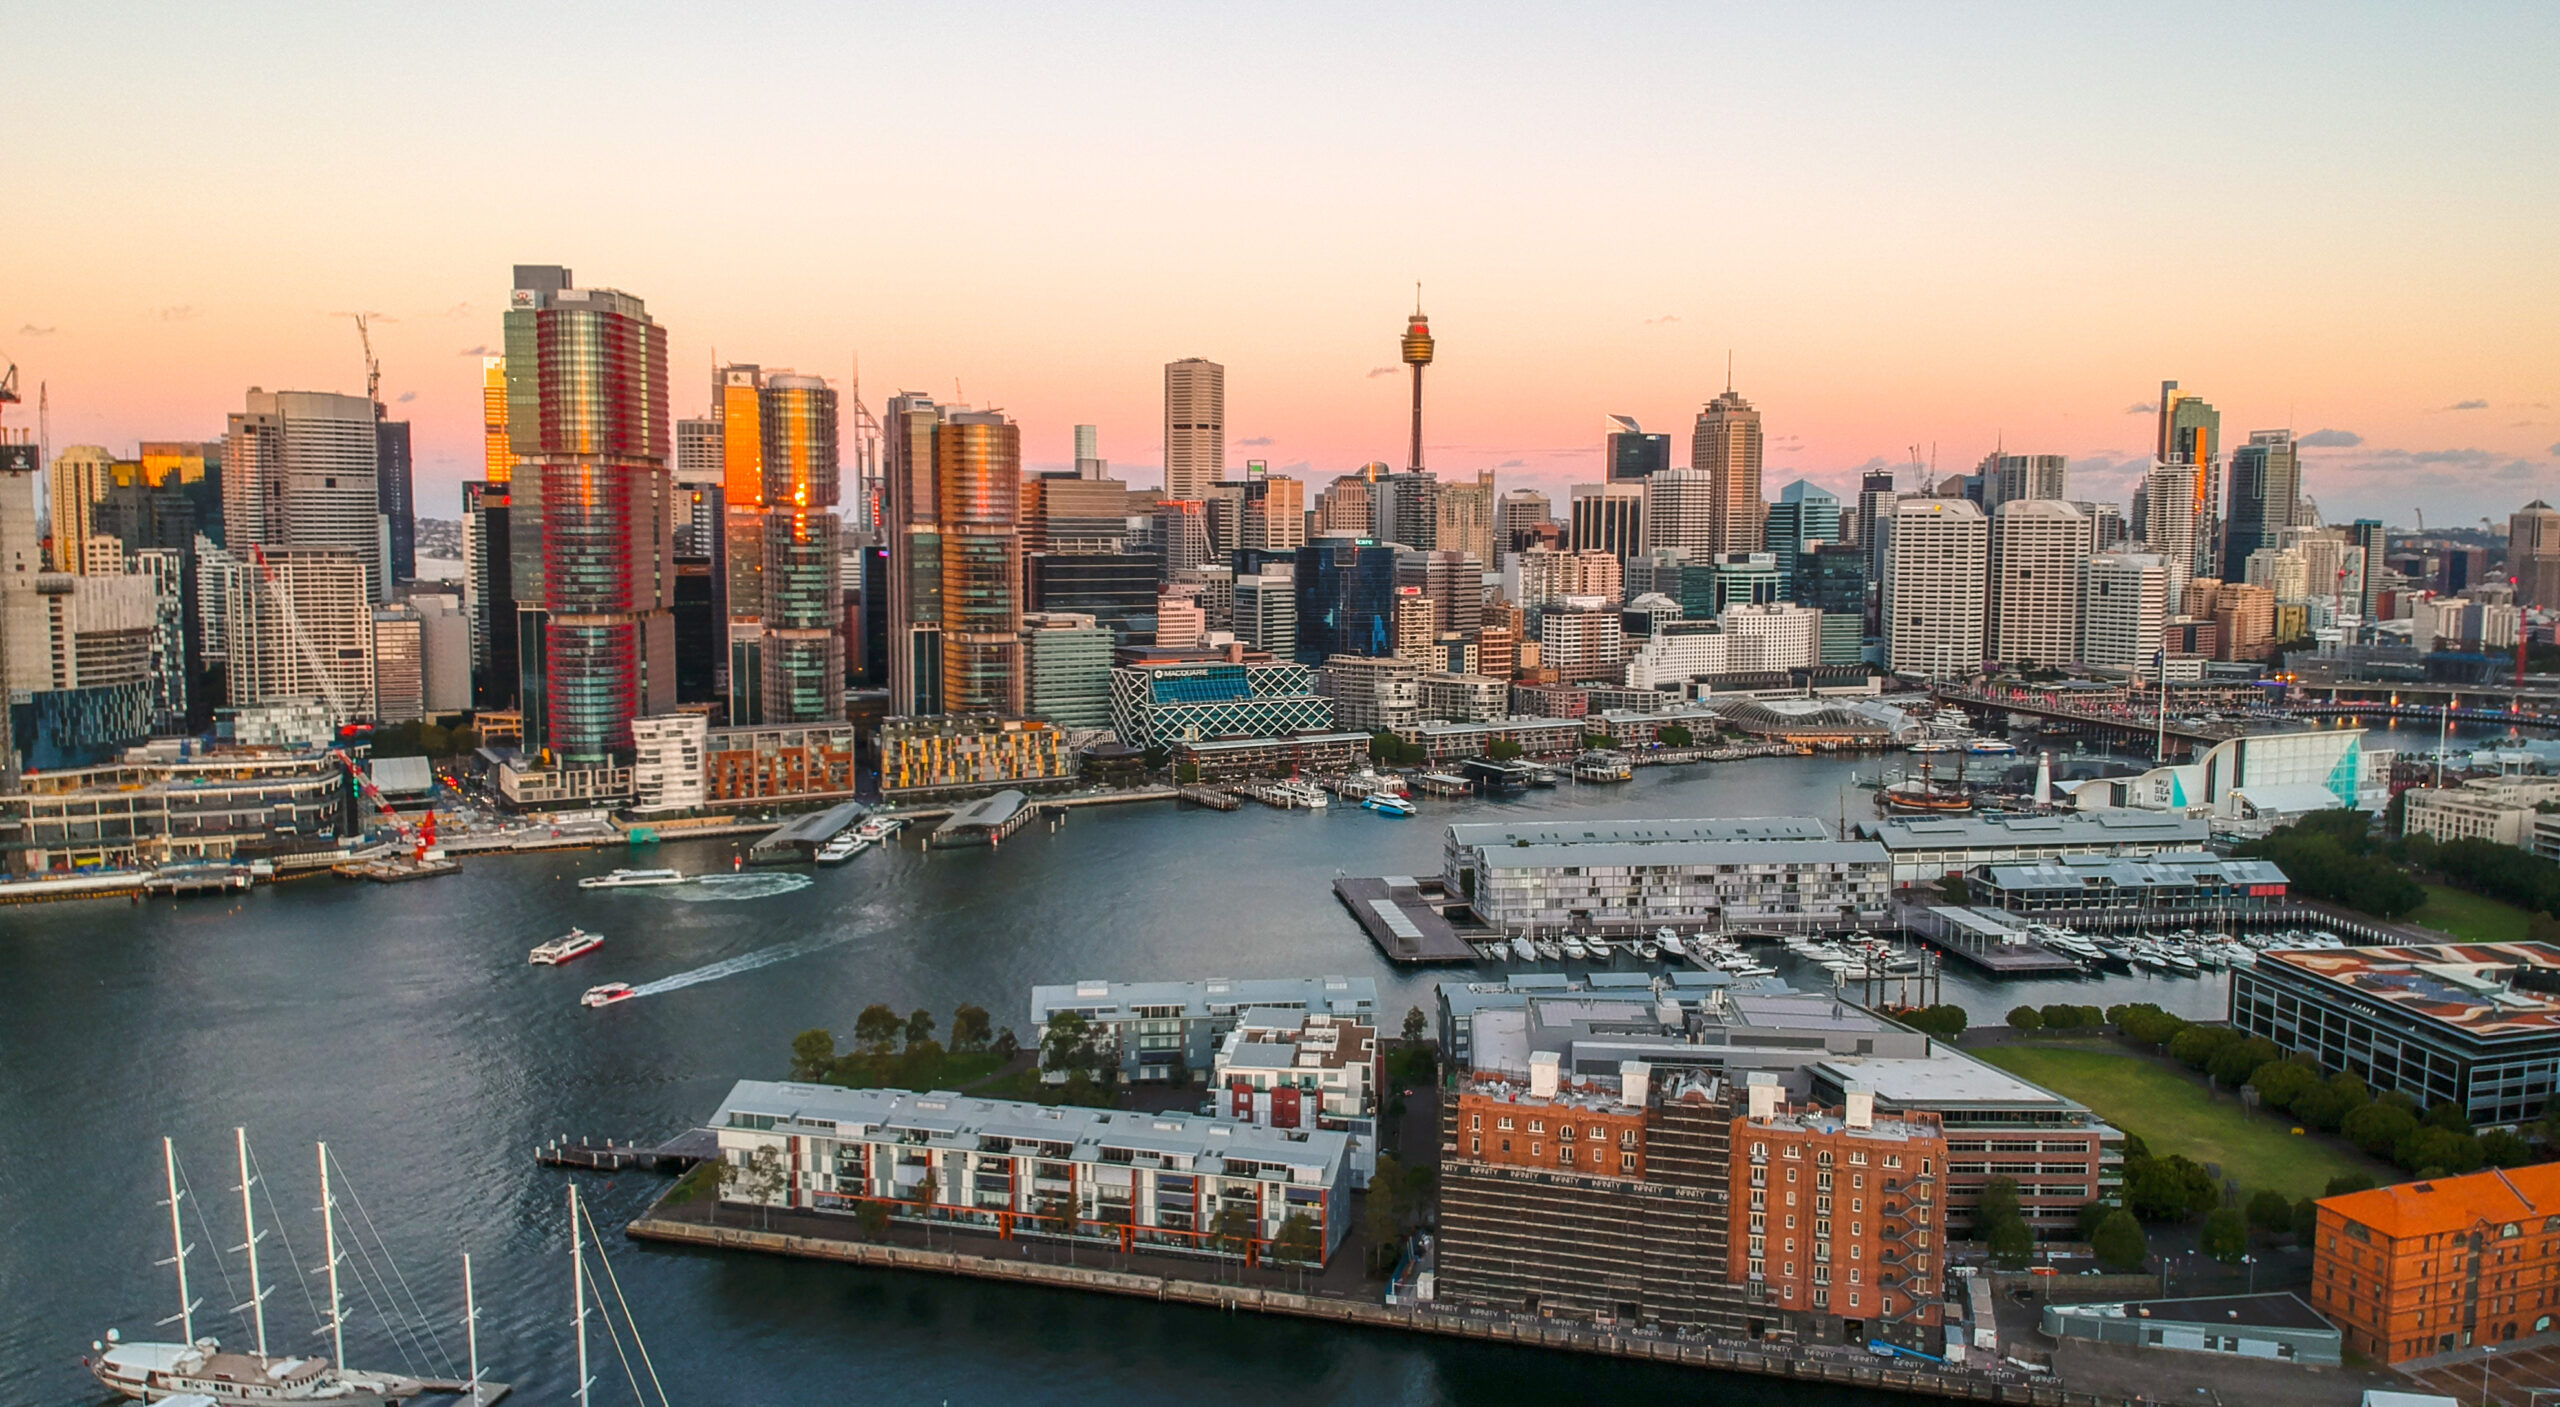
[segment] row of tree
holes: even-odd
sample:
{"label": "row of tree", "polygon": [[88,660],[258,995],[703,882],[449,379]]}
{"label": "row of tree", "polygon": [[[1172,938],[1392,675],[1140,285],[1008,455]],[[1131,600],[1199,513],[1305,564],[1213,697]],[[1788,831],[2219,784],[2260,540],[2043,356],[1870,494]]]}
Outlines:
{"label": "row of tree", "polygon": [[2236,849],[2238,856],[2271,860],[2284,870],[2294,893],[2338,903],[2381,917],[2398,918],[2425,903],[2425,888],[2381,852],[2372,833],[2370,818],[2360,810],[2345,808],[2314,813]]}
{"label": "row of tree", "polygon": [[1961,1036],[1968,1026],[1969,1016],[1962,1007],[1954,1004],[1940,1004],[1923,1007],[1901,1009],[1892,1013],[1902,1024],[1926,1034],[1951,1039]]}
{"label": "row of tree", "polygon": [[2411,859],[2462,887],[2542,915],[2560,915],[2560,864],[2516,847],[2476,838],[2439,842],[2424,834],[2407,838],[2406,851]]}
{"label": "row of tree", "polygon": [[934,1038],[939,1023],[930,1011],[919,1008],[902,1017],[885,1004],[871,1004],[857,1015],[853,1049],[840,1052],[835,1034],[824,1027],[806,1030],[793,1039],[790,1071],[792,1080],[864,1088],[936,1088],[951,1056],[992,1054],[999,1065],[1014,1058],[1019,1041],[1010,1028],[994,1031],[987,1011],[965,1003],[953,1013],[948,1047]]}
{"label": "row of tree", "polygon": [[2102,1028],[2106,1021],[2105,1012],[2097,1006],[2054,1003],[2039,1007],[2023,1005],[2011,1009],[2006,1016],[2006,1022],[2013,1029],[2021,1031],[2053,1030],[2060,1031]]}

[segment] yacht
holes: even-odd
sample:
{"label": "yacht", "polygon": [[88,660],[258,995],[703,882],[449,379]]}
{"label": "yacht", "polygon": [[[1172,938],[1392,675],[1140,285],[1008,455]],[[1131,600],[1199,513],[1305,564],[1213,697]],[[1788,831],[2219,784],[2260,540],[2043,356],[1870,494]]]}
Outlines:
{"label": "yacht", "polygon": [[846,862],[871,843],[858,834],[849,832],[838,835],[819,847],[814,856],[817,863],[830,865]]}
{"label": "yacht", "polygon": [[536,965],[560,965],[600,948],[604,940],[601,936],[574,927],[566,934],[533,947],[529,953],[529,963]]}
{"label": "yacht", "polygon": [[1687,955],[1687,949],[1683,939],[1672,928],[1664,927],[1657,931],[1653,941],[1661,952],[1675,959],[1684,959]]}
{"label": "yacht", "polygon": [[600,1008],[631,999],[639,994],[637,988],[627,983],[616,982],[599,985],[588,989],[581,998],[582,1005],[591,1008]]}
{"label": "yacht", "polygon": [[2014,755],[2018,749],[2006,740],[1978,738],[1966,744],[1964,751],[1976,755]]}
{"label": "yacht", "polygon": [[1568,935],[1561,940],[1560,946],[1565,957],[1575,961],[1586,961],[1591,955],[1580,937]]}
{"label": "yacht", "polygon": [[1613,955],[1614,945],[1607,939],[1596,935],[1586,937],[1582,940],[1593,960],[1603,962],[1610,961]]}
{"label": "yacht", "polygon": [[1401,796],[1383,791],[1372,791],[1363,796],[1360,804],[1366,809],[1393,817],[1412,817],[1418,810],[1411,801]]}
{"label": "yacht", "polygon": [[1538,955],[1532,940],[1524,936],[1512,938],[1510,945],[1511,954],[1517,961],[1525,963],[1535,961]]}
{"label": "yacht", "polygon": [[855,829],[856,836],[866,841],[876,843],[884,841],[904,827],[904,823],[899,817],[873,816],[862,821]]}
{"label": "yacht", "polygon": [[1549,962],[1562,961],[1563,951],[1559,942],[1552,939],[1539,939],[1534,943],[1539,958]]}
{"label": "yacht", "polygon": [[1636,957],[1648,964],[1659,961],[1663,955],[1662,949],[1652,940],[1634,940],[1633,947]]}
{"label": "yacht", "polygon": [[686,882],[686,877],[679,871],[672,869],[637,869],[617,868],[605,875],[580,878],[578,886],[585,889],[601,889],[679,885]]}

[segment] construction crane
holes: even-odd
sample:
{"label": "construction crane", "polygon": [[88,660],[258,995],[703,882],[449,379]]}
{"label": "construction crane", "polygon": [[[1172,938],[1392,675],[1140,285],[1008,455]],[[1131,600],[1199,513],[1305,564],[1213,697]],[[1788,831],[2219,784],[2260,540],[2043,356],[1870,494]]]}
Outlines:
{"label": "construction crane", "polygon": [[[271,600],[279,610],[300,656],[311,671],[328,702],[334,719],[343,719],[349,711],[323,656],[309,637],[289,594],[278,590],[276,575],[261,546],[253,544],[250,551]],[[410,825],[380,791],[369,776],[343,748],[331,748],[331,755],[342,765],[362,796],[378,809],[421,860],[435,841],[433,813],[429,811],[424,832]]]}
{"label": "construction crane", "polygon": [[378,419],[381,413],[380,382],[380,370],[378,361],[371,347],[367,314],[359,312],[349,314],[358,330],[366,364],[368,400],[376,406]]}
{"label": "construction crane", "polygon": [[0,406],[23,403],[19,388],[19,375],[17,365],[4,356],[0,356],[0,363],[5,363],[5,370],[0,372]]}

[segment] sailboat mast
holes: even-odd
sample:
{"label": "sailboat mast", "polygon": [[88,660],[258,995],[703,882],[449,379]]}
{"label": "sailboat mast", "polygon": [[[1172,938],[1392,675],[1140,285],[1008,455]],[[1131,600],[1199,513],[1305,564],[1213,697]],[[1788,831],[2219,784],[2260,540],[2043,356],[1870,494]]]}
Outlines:
{"label": "sailboat mast", "polygon": [[575,1185],[571,1184],[567,1191],[572,1234],[574,1316],[578,1384],[575,1396],[580,1407],[590,1407],[589,1394],[591,1384],[586,1327],[587,1310],[583,1269],[583,1243],[578,1195]]}
{"label": "sailboat mast", "polygon": [[335,1237],[334,1198],[331,1188],[330,1161],[325,1141],[318,1144],[328,1295],[328,1326],[332,1341],[332,1363],[342,1371],[345,1366],[343,1339],[343,1314],[339,1271],[340,1255]]}
{"label": "sailboat mast", "polygon": [[462,1257],[462,1262],[466,1309],[465,1324],[469,1372],[469,1401],[472,1407],[480,1407],[483,1402],[481,1387],[481,1371],[477,1349],[477,1316],[473,1282],[471,1257],[466,1251]]}
{"label": "sailboat mast", "polygon": [[250,1296],[248,1306],[252,1311],[257,1352],[262,1359],[268,1355],[267,1331],[263,1308],[264,1290],[261,1284],[258,1257],[259,1234],[254,1217],[253,1181],[244,1127],[234,1127],[238,1162]]}
{"label": "sailboat mast", "polygon": [[173,1240],[173,1257],[181,1306],[177,1319],[182,1328],[182,1342],[194,1343],[192,1315],[195,1304],[189,1293],[186,1264],[188,1248],[184,1240],[181,1212],[181,1196],[175,1167],[173,1138],[164,1135],[164,1166]]}

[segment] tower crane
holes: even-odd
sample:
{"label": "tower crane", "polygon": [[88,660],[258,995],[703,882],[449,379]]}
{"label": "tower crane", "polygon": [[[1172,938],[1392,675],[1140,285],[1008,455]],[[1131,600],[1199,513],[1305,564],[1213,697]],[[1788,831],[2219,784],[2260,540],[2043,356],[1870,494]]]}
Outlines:
{"label": "tower crane", "polygon": [[380,392],[380,367],[370,343],[368,320],[368,314],[359,312],[349,314],[358,330],[366,364],[368,400],[376,406],[377,418],[381,418],[382,410]]}
{"label": "tower crane", "polygon": [[[326,662],[302,624],[290,595],[278,589],[277,576],[261,545],[251,545],[250,551],[270,598],[282,616],[300,657],[312,672],[335,720],[345,720],[349,711]],[[329,754],[342,765],[362,796],[388,818],[399,835],[423,859],[425,850],[434,844],[433,814],[429,812],[424,833],[409,824],[344,749],[332,747]]]}
{"label": "tower crane", "polygon": [[16,363],[0,356],[0,364],[5,364],[5,370],[0,370],[0,406],[23,403],[19,388],[19,375]]}

